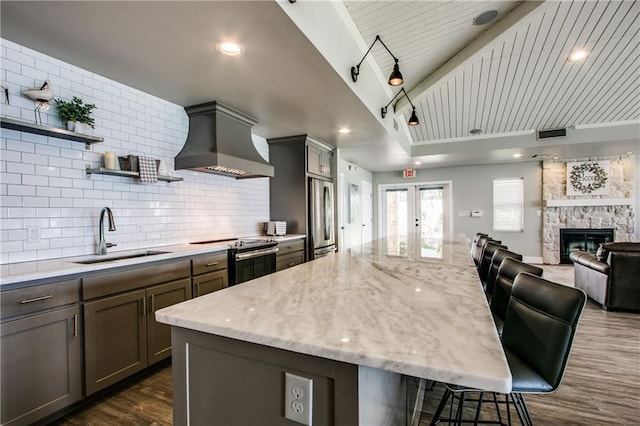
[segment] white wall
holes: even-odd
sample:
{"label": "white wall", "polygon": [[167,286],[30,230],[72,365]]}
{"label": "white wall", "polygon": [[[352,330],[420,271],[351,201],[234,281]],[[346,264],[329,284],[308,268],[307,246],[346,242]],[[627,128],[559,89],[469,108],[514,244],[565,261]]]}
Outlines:
{"label": "white wall", "polygon": [[[21,95],[24,90],[40,86],[46,78],[52,81],[56,98],[70,99],[75,95],[95,105],[95,134],[104,137],[105,141],[94,145],[88,150],[80,143],[3,129],[0,140],[0,263],[27,261],[94,253],[97,236],[97,217],[102,206],[110,206],[114,212],[117,228],[116,232],[107,232],[107,241],[118,244],[112,251],[180,243],[205,239],[254,235],[261,231],[261,222],[269,220],[269,178],[242,180],[187,171],[172,171],[173,175],[185,178],[183,182],[142,184],[131,178],[100,175],[85,176],[85,166],[98,167],[101,163],[101,153],[114,150],[117,155],[136,154],[164,160],[173,168],[173,159],[183,146],[188,130],[188,119],[182,107],[0,38],[0,79],[9,85],[10,105],[6,104],[3,93],[0,113],[4,116],[34,122],[34,102]],[[44,124],[62,126],[53,107],[41,114]],[[262,139],[254,137],[254,143],[264,157],[268,152],[268,144]],[[27,229],[39,230],[40,238],[28,239]]]}
{"label": "white wall", "polygon": [[[453,234],[464,233],[470,239],[477,232],[484,232],[501,241],[512,250],[521,254],[531,261],[540,261],[542,250],[541,236],[542,220],[537,214],[542,208],[542,170],[539,162],[514,162],[516,163],[416,170],[416,178],[403,180],[401,171],[396,172],[374,173],[374,204],[378,206],[378,184],[447,181],[452,181],[452,192]],[[509,177],[524,177],[525,195],[524,233],[494,232],[492,227],[493,179]],[[481,209],[484,213],[483,217],[458,217],[458,211],[469,211]],[[377,209],[374,209],[375,217],[377,231]]]}
{"label": "white wall", "polygon": [[[341,180],[339,177],[337,182],[338,200],[337,208],[341,211],[338,215],[338,228],[339,248],[344,249],[362,244],[361,243],[362,225],[362,221],[355,223],[349,223],[348,219],[349,199],[348,189],[350,184],[357,184],[360,188],[362,196],[362,181],[373,183],[373,178],[372,173],[353,164],[345,161],[340,158],[340,152],[338,149],[338,176],[344,176],[344,188],[341,184]],[[375,202],[373,208],[375,212]],[[350,165],[355,167],[349,168]]]}

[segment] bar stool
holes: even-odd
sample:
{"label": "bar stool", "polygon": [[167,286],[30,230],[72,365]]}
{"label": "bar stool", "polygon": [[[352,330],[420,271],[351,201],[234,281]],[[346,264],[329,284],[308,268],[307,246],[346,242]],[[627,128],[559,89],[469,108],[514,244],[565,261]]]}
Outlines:
{"label": "bar stool", "polygon": [[479,237],[484,236],[488,236],[488,234],[484,233],[476,233],[471,244],[470,249],[471,256],[474,257],[477,248],[477,244]]}
{"label": "bar stool", "polygon": [[491,264],[493,256],[497,250],[508,250],[508,246],[500,244],[494,241],[488,241],[484,249],[480,265],[479,272],[479,276],[484,288],[486,288],[486,283],[488,278],[488,274]]}
{"label": "bar stool", "polygon": [[522,261],[522,255],[508,250],[503,249],[499,249],[494,253],[489,270],[487,277],[486,284],[485,292],[489,297],[492,295],[496,279],[498,274],[498,270],[503,260],[507,258],[511,258],[517,260]]}
{"label": "bar stool", "polygon": [[[534,426],[523,394],[535,393],[542,394],[554,392],[560,385],[565,371],[578,323],[586,302],[586,294],[580,289],[555,283],[525,272],[518,275],[514,283],[505,319],[502,341],[503,347],[512,376],[512,392],[506,395],[505,402],[507,410],[507,424],[511,425],[509,399],[513,404],[521,423],[527,426]],[[480,420],[483,398],[483,391],[464,389],[446,384],[446,391],[431,422],[432,426],[442,421],[455,421],[457,425],[463,422],[504,424],[499,409],[496,394],[492,394],[498,413],[498,422]],[[471,392],[479,392],[478,404],[475,411],[475,419],[468,421],[462,419],[465,395]],[[450,398],[453,406],[454,394],[460,395],[455,419],[441,419],[440,415]]]}
{"label": "bar stool", "polygon": [[499,334],[502,335],[503,325],[507,310],[514,281],[520,273],[525,272],[539,277],[542,276],[543,269],[511,258],[508,258],[503,260],[498,270],[498,274],[496,279],[490,304],[490,309]]}
{"label": "bar stool", "polygon": [[488,236],[480,236],[476,245],[477,246],[475,254],[473,258],[477,269],[480,267],[480,263],[482,259],[485,247],[488,242],[495,242],[501,245],[501,241],[494,239]]}

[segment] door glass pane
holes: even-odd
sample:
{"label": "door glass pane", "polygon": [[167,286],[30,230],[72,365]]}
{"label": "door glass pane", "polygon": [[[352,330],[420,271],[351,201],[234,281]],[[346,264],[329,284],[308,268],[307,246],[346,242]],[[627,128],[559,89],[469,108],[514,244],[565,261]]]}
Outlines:
{"label": "door glass pane", "polygon": [[406,255],[408,226],[408,215],[409,211],[408,204],[408,189],[390,189],[386,190],[386,227],[388,242],[388,255]]}
{"label": "door glass pane", "polygon": [[444,235],[444,206],[443,204],[444,192],[443,188],[420,188],[419,193],[419,203],[421,223],[421,257],[431,257],[442,258],[442,242]]}

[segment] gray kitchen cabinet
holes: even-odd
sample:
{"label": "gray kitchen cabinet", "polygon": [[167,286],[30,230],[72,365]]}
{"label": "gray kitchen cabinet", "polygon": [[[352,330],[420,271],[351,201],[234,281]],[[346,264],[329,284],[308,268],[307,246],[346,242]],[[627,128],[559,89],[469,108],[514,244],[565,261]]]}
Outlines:
{"label": "gray kitchen cabinet", "polygon": [[79,297],[78,280],[70,280],[2,292],[2,312],[3,320],[0,324],[0,360],[1,364],[0,385],[1,402],[0,421],[2,425],[18,425],[31,424],[81,399],[82,395],[82,375],[81,344],[78,301]]}
{"label": "gray kitchen cabinet", "polygon": [[87,303],[84,304],[85,350],[85,374],[86,390],[87,396],[105,388],[147,367],[147,355],[146,296],[145,290],[137,290]]}
{"label": "gray kitchen cabinet", "polygon": [[332,178],[333,174],[333,151],[311,143],[308,143],[306,148],[307,150],[307,172],[325,177]]}
{"label": "gray kitchen cabinet", "polygon": [[220,290],[228,286],[228,252],[226,250],[202,256],[192,259],[192,267],[193,297],[198,297],[216,291]]}
{"label": "gray kitchen cabinet", "polygon": [[191,297],[190,260],[183,260],[169,263],[133,268],[122,271],[103,274],[83,278],[82,283],[84,303],[85,371],[85,382],[86,394],[90,395],[123,379],[170,355],[170,334],[169,327],[155,321],[155,310],[186,300]]}
{"label": "gray kitchen cabinet", "polygon": [[276,259],[276,272],[299,264],[304,263],[304,257],[305,243],[304,239],[298,239],[300,240],[282,242],[278,244],[278,251]]}
{"label": "gray kitchen cabinet", "polygon": [[157,322],[155,318],[155,311],[182,302],[191,298],[191,280],[187,278],[181,280],[151,287],[146,290],[146,294],[148,303],[147,330],[148,337],[147,352],[148,365],[150,365],[168,357],[171,355],[171,326]]}
{"label": "gray kitchen cabinet", "polygon": [[268,139],[269,149],[269,162],[275,167],[275,176],[269,179],[270,209],[270,219],[287,221],[287,233],[306,235],[305,248],[305,262],[309,257],[309,246],[311,239],[309,224],[309,178],[316,178],[328,181],[334,181],[335,167],[332,148],[306,135],[293,136]]}

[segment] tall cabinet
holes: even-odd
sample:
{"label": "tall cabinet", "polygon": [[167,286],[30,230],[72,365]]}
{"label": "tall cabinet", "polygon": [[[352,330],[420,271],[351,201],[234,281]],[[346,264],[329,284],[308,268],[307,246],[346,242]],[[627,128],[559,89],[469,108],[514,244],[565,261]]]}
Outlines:
{"label": "tall cabinet", "polygon": [[287,222],[287,233],[302,234],[306,235],[305,259],[309,261],[312,250],[309,246],[312,242],[309,226],[309,177],[334,182],[336,166],[334,152],[332,147],[307,135],[297,135],[286,137],[268,139],[269,149],[269,162],[274,166],[275,176],[270,179],[270,220],[283,220]]}

